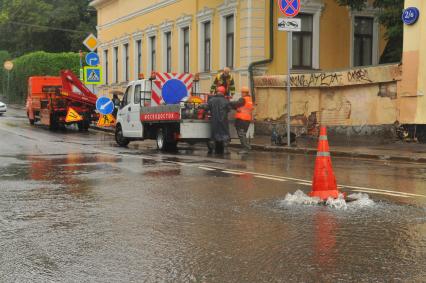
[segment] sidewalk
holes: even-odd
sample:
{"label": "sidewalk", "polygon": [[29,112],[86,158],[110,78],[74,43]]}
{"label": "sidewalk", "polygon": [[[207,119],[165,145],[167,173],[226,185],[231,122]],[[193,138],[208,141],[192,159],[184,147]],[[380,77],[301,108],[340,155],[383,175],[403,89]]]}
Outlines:
{"label": "sidewalk", "polygon": [[[402,161],[409,162],[426,163],[426,144],[398,142],[395,142],[393,143],[378,145],[354,145],[350,146],[342,145],[334,145],[330,142],[330,150],[332,157],[339,157],[360,158],[376,160]],[[271,145],[270,136],[257,136],[251,141],[252,149],[256,151],[281,152],[296,153],[303,154],[316,155],[317,151],[317,139],[298,139],[297,144],[289,148],[285,146],[277,146]],[[241,148],[239,140],[233,139],[230,146],[234,148]],[[92,126],[93,129],[109,132],[113,132],[112,128],[106,129]]]}
{"label": "sidewalk", "polygon": [[[400,161],[411,162],[426,163],[426,144],[413,143],[397,142],[380,145],[354,145],[350,146],[342,145],[333,145],[330,141],[330,150],[332,157],[336,156],[354,158],[362,158],[379,160]],[[285,152],[316,155],[316,147],[317,139],[312,139],[308,140],[298,139],[297,144],[289,148],[285,146],[277,146],[271,145],[270,136],[256,136],[251,142],[253,150],[276,152]],[[239,141],[234,139],[230,146],[234,147],[240,147]]]}

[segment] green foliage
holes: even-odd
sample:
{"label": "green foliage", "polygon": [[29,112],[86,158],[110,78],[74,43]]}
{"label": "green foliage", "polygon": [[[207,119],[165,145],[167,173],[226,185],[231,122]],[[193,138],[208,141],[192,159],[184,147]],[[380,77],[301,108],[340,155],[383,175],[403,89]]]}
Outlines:
{"label": "green foliage", "polygon": [[11,58],[10,54],[6,51],[2,50],[0,50],[0,96],[6,93],[5,89],[7,81],[7,76],[6,72],[7,72],[3,67],[4,62],[11,59]]}
{"label": "green foliage", "polygon": [[[379,23],[386,28],[385,36],[388,41],[384,51],[380,59],[380,63],[389,63],[401,61],[402,54],[403,34],[403,24],[401,18],[404,5],[404,0],[374,0],[373,7],[379,9],[377,14]],[[336,0],[340,5],[347,6],[355,10],[361,10],[366,7],[366,0]]]}
{"label": "green foliage", "polygon": [[32,76],[42,76],[46,75],[53,76],[59,76],[60,71],[66,69],[71,69],[75,74],[79,74],[79,62],[80,58],[78,53],[48,53],[41,51],[23,55],[22,56],[14,60],[14,68],[10,74],[10,94],[11,92],[16,100],[23,102],[27,92],[28,78]]}
{"label": "green foliage", "polygon": [[0,0],[0,44],[0,50],[7,50],[15,57],[38,50],[42,50],[48,52],[60,52],[77,51],[83,48],[82,43],[83,39],[90,33],[96,31],[96,12],[88,6],[90,0]]}

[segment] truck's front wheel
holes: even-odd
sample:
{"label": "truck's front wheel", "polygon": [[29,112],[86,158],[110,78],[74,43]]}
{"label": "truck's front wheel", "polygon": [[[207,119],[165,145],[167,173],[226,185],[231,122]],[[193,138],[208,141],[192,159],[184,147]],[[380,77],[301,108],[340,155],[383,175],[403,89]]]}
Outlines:
{"label": "truck's front wheel", "polygon": [[117,125],[116,127],[115,134],[115,139],[118,145],[122,147],[126,147],[129,144],[130,140],[124,137],[121,125]]}

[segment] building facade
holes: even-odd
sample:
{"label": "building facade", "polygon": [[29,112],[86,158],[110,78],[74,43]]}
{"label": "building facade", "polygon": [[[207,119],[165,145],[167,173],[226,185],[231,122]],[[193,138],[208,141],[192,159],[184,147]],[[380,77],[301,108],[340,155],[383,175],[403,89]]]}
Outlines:
{"label": "building facade", "polygon": [[[255,73],[268,75],[287,74],[287,37],[285,32],[278,32],[277,21],[281,14],[276,0],[146,0],[142,1],[126,0],[94,0],[90,4],[98,10],[98,37],[101,43],[98,49],[104,71],[104,85],[99,88],[99,93],[105,95],[116,89],[123,89],[129,80],[135,80],[141,72],[148,76],[152,71],[200,73],[202,91],[208,92],[213,76],[225,66],[231,67],[236,81],[237,90],[244,85],[250,85],[249,67],[251,63],[271,58],[270,63],[255,67]],[[375,11],[372,7],[362,11],[354,11],[338,5],[335,0],[301,0],[302,32],[292,34],[293,54],[293,72],[298,73],[317,72],[321,70],[343,69],[358,66],[377,65],[384,46],[383,31],[375,19]],[[271,15],[271,5],[273,5],[273,14]]]}

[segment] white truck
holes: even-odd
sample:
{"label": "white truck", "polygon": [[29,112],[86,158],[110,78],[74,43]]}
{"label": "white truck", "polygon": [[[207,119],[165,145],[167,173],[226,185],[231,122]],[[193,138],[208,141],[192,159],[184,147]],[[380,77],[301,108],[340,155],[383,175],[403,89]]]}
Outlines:
{"label": "white truck", "polygon": [[209,118],[205,110],[199,107],[207,98],[206,94],[204,98],[194,93],[198,82],[189,74],[156,73],[155,77],[133,81],[129,83],[125,92],[119,109],[117,113],[117,119],[115,137],[117,144],[121,146],[126,146],[132,141],[148,139],[155,139],[159,150],[170,150],[175,148],[178,142],[187,142],[191,143],[202,142],[207,142],[211,136],[211,131]]}

